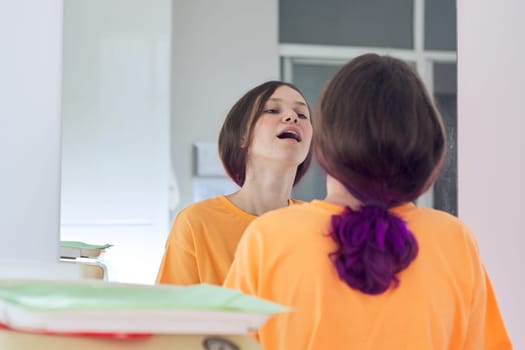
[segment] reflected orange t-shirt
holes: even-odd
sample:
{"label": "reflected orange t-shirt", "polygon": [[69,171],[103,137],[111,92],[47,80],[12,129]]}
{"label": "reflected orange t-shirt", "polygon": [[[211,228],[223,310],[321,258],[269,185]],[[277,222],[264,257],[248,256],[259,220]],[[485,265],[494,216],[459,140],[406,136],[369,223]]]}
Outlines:
{"label": "reflected orange t-shirt", "polygon": [[[221,286],[233,260],[235,251],[245,229],[257,216],[248,213],[237,207],[223,195],[216,197],[207,199],[193,204],[180,211],[175,219],[166,242],[164,255],[157,276],[157,283],[162,284],[188,285],[202,283],[206,283]],[[298,204],[303,202],[290,199],[289,204]]]}

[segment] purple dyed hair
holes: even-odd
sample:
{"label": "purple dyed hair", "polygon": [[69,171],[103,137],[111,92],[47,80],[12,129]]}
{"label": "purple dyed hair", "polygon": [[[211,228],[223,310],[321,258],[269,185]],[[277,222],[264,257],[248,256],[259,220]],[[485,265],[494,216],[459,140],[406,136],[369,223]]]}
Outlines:
{"label": "purple dyed hair", "polygon": [[418,253],[418,247],[416,239],[408,230],[405,222],[399,217],[391,213],[383,207],[374,205],[363,206],[359,211],[353,211],[348,206],[342,214],[333,216],[331,221],[332,229],[331,236],[338,244],[338,248],[331,256],[339,276],[350,286],[367,294],[380,294],[387,290],[392,283],[397,287],[398,281],[396,274],[406,268]]}

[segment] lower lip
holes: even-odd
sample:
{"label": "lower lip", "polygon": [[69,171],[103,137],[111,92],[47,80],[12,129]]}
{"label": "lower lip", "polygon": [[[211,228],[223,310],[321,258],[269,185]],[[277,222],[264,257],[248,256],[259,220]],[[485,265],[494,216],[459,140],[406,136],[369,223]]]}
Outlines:
{"label": "lower lip", "polygon": [[295,143],[299,143],[300,141],[297,140],[292,138],[278,138],[279,140],[286,141],[290,141]]}

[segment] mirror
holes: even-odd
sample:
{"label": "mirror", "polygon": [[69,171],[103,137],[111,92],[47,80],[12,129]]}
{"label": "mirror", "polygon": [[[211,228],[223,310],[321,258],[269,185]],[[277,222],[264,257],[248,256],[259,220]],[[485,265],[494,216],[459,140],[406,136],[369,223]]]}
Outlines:
{"label": "mirror", "polygon": [[[313,107],[324,84],[340,65],[361,53],[371,51],[395,56],[411,62],[420,73],[433,93],[446,120],[450,144],[449,156],[443,173],[436,185],[423,199],[422,204],[457,213],[456,185],[456,8],[453,0],[407,0],[366,2],[277,0],[239,1],[217,4],[211,1],[189,2],[182,0],[64,0],[64,21],[61,239],[83,241],[96,244],[114,243],[103,258],[111,281],[153,283],[171,221],[178,210],[192,202],[197,193],[211,194],[232,191],[231,183],[222,175],[198,175],[195,143],[215,144],[221,124],[228,109],[247,89],[264,80],[281,79],[292,82],[300,87]],[[296,198],[307,200],[325,196],[322,172],[316,165],[293,192]],[[212,153],[198,154],[217,166],[217,155]]]}

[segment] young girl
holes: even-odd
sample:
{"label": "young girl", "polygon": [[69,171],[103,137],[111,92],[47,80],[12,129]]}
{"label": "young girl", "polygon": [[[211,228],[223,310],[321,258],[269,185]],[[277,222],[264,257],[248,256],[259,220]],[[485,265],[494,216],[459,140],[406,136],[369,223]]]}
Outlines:
{"label": "young girl", "polygon": [[394,58],[369,54],[356,58],[341,68],[329,83],[320,101],[314,134],[314,148],[319,161],[327,174],[327,195],[325,199],[271,212],[256,220],[246,229],[224,285],[292,307],[291,311],[272,318],[256,334],[265,350],[290,349],[451,349],[510,349],[511,345],[504,326],[473,235],[461,221],[445,212],[416,206],[412,203],[433,184],[443,161],[446,145],[443,122],[421,80],[409,65]]}
{"label": "young girl", "polygon": [[312,129],[309,107],[301,92],[293,85],[277,81],[269,81],[258,86],[247,92],[232,108],[226,118],[219,136],[219,154],[227,173],[240,188],[238,192],[201,201],[184,209],[177,215],[166,243],[164,255],[157,278],[157,283],[184,285],[202,283],[221,285],[232,262],[235,250],[245,228],[258,216],[270,210],[284,207],[300,202],[290,199],[292,188],[306,172],[311,160],[310,146],[312,135]]}

